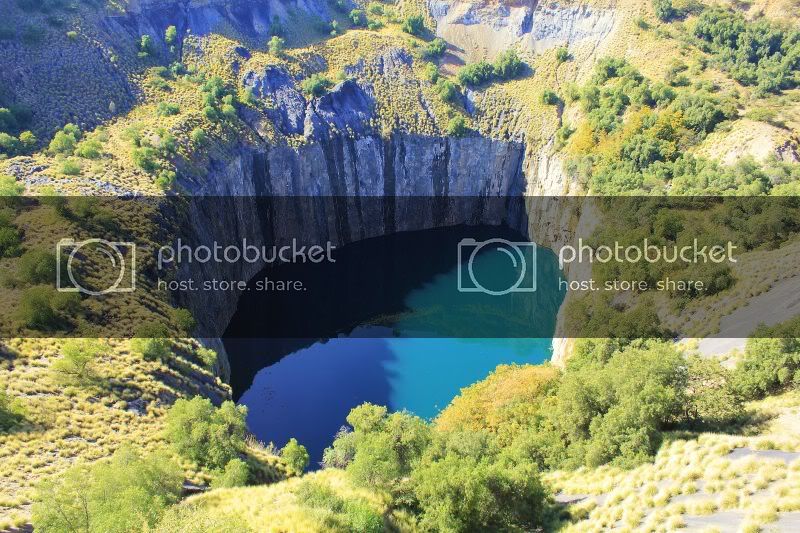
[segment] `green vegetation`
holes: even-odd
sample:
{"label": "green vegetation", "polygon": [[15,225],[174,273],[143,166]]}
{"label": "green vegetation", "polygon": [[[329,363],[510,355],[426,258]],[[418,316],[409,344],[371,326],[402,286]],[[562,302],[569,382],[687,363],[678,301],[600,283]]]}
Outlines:
{"label": "green vegetation", "polygon": [[556,51],[556,59],[558,63],[563,63],[569,60],[570,56],[569,51],[567,47],[559,47]]}
{"label": "green vegetation", "polygon": [[284,461],[291,472],[299,476],[307,467],[309,463],[309,455],[305,447],[299,444],[297,440],[293,438],[291,438],[281,451],[281,457]]}
{"label": "green vegetation", "polygon": [[233,458],[226,464],[222,473],[215,477],[212,482],[211,487],[215,489],[238,487],[247,485],[251,476],[249,466],[245,462],[237,458]]}
{"label": "green vegetation", "polygon": [[440,38],[436,38],[426,44],[424,48],[423,55],[426,59],[433,60],[437,59],[443,56],[446,51],[447,47],[447,42]]}
{"label": "green vegetation", "polygon": [[677,15],[677,12],[673,6],[672,0],[652,0],[653,7],[655,11],[656,17],[663,22],[667,22]]}
{"label": "green vegetation", "polygon": [[422,34],[425,29],[423,16],[418,14],[413,15],[409,15],[403,22],[401,26],[403,31],[412,35],[419,36]]}
{"label": "green vegetation", "polygon": [[328,78],[320,74],[313,74],[308,78],[302,81],[301,87],[306,94],[313,97],[319,97],[325,94],[333,84]]}
{"label": "green vegetation", "polygon": [[788,387],[797,387],[800,382],[800,325],[800,319],[794,319],[785,323],[770,327],[762,326],[748,341],[744,356],[737,366],[735,372],[735,381],[737,388],[746,399],[761,398],[768,394],[774,394]]}
{"label": "green vegetation", "polygon": [[0,107],[0,159],[7,157],[11,157],[30,153],[35,148],[38,141],[34,134],[30,131],[25,129],[26,125],[30,122],[31,116],[30,112],[20,107],[14,107],[10,108]]}
{"label": "green vegetation", "polygon": [[450,119],[447,125],[446,131],[449,136],[457,137],[461,137],[465,135],[468,131],[466,121],[462,115],[457,115]]}
{"label": "green vegetation", "polygon": [[156,47],[155,43],[153,39],[150,35],[145,34],[140,37],[138,57],[142,58],[146,58],[152,56],[156,54]]}
{"label": "green vegetation", "polygon": [[14,428],[17,424],[23,420],[24,416],[24,411],[19,403],[11,398],[9,396],[5,391],[0,390],[0,433],[6,432]]}
{"label": "green vegetation", "polygon": [[444,79],[440,79],[436,82],[435,91],[443,101],[450,104],[455,103],[461,94],[456,85],[449,80]]}
{"label": "green vegetation", "polygon": [[495,79],[502,80],[511,79],[516,77],[521,74],[524,64],[514,50],[508,50],[500,55],[493,64],[483,61],[467,65],[458,71],[458,81],[463,85],[473,87],[482,85]]}
{"label": "green vegetation", "polygon": [[213,469],[223,469],[232,460],[238,458],[238,454],[244,451],[246,427],[245,425],[246,407],[236,405],[228,400],[218,408],[214,407],[208,399],[197,397],[190,400],[178,399],[167,414],[165,436],[179,454],[203,466]]}
{"label": "green vegetation", "polygon": [[546,105],[558,105],[561,101],[558,95],[553,91],[549,90],[545,90],[542,94],[541,99],[542,103]]}
{"label": "green vegetation", "polygon": [[700,41],[704,49],[712,54],[715,63],[743,85],[756,85],[757,93],[762,96],[797,86],[800,81],[797,76],[800,65],[800,32],[780,26],[765,19],[747,22],[742,14],[729,9],[716,7],[705,9],[699,17],[694,27],[693,33]]}
{"label": "green vegetation", "polygon": [[52,371],[59,376],[60,380],[70,384],[84,385],[92,383],[97,377],[95,366],[95,362],[102,352],[104,347],[99,340],[91,339],[69,339],[62,348],[62,357],[53,362],[51,366]]}
{"label": "green vegetation", "polygon": [[23,291],[15,316],[22,326],[41,331],[52,331],[69,328],[71,321],[81,310],[80,297],[75,293],[58,292],[53,286],[37,285],[28,288]]}
{"label": "green vegetation", "polygon": [[49,145],[48,151],[52,154],[60,154],[71,155],[75,149],[77,143],[81,138],[81,133],[79,128],[73,124],[67,124],[59,131],[54,136]]}
{"label": "green vegetation", "polygon": [[57,480],[42,482],[37,489],[33,511],[32,521],[37,531],[66,531],[96,533],[120,533],[137,530],[143,525],[154,526],[168,506],[177,502],[181,492],[182,472],[170,458],[163,455],[152,455],[144,456],[130,448],[122,448],[109,460],[89,465],[76,465]]}

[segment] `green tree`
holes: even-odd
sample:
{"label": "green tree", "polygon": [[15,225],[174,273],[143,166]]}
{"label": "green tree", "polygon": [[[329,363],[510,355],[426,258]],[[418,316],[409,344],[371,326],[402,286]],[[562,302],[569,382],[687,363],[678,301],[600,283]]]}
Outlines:
{"label": "green tree", "polygon": [[468,131],[465,119],[462,115],[457,115],[450,119],[447,125],[446,131],[448,136],[457,137],[461,137],[465,135]]}
{"label": "green tree", "polygon": [[435,89],[440,98],[447,103],[454,103],[460,94],[457,86],[449,80],[443,79],[439,79],[436,83]]}
{"label": "green tree", "polygon": [[524,66],[525,65],[514,50],[508,50],[505,52],[501,53],[494,63],[493,68],[493,72],[495,76],[501,79],[511,79],[516,77],[521,74]]}
{"label": "green tree", "polygon": [[23,291],[16,313],[16,317],[24,327],[44,331],[50,331],[66,327],[71,319],[80,311],[80,297],[75,293],[58,292],[52,287],[41,285],[37,285]]}
{"label": "green tree", "polygon": [[285,40],[277,35],[273,35],[270,39],[268,43],[268,47],[269,53],[275,56],[281,56],[285,49]]}
{"label": "green tree", "polygon": [[24,411],[17,401],[13,400],[5,391],[0,390],[0,432],[5,432],[15,427],[24,417]]}
{"label": "green tree", "polygon": [[408,16],[403,22],[401,26],[403,31],[412,35],[418,36],[422,34],[425,28],[424,25],[424,19],[422,15],[417,14]]}
{"label": "green tree", "polygon": [[24,184],[17,181],[15,177],[5,174],[0,174],[0,197],[13,197],[20,196],[24,191]]}
{"label": "green tree", "polygon": [[247,407],[239,406],[230,401],[226,401],[218,408],[214,407],[208,399],[197,396],[190,400],[182,399],[177,400],[167,413],[165,435],[167,439],[181,455],[203,466],[213,469],[223,468],[228,462],[237,457],[245,448],[246,423]]}
{"label": "green tree", "polygon": [[494,74],[494,67],[489,63],[485,61],[481,61],[476,63],[470,64],[465,66],[460,69],[457,76],[460,83],[466,86],[472,87],[481,85],[490,81]]}
{"label": "green tree", "polygon": [[249,466],[245,462],[237,458],[233,458],[225,466],[224,470],[215,476],[211,484],[211,489],[239,487],[247,485],[251,477]]}
{"label": "green tree", "polygon": [[122,447],[110,459],[89,465],[77,465],[55,479],[44,481],[38,485],[34,498],[31,521],[37,531],[89,533],[124,533],[154,526],[168,506],[179,501],[182,487],[183,474],[179,466],[169,458],[160,454],[144,456],[130,448]]}
{"label": "green tree", "polygon": [[171,25],[166,28],[165,33],[165,40],[166,44],[171,45],[175,44],[177,37],[177,28],[173,25]]}
{"label": "green tree", "polygon": [[18,264],[17,271],[20,281],[29,284],[44,284],[55,283],[57,271],[57,261],[55,256],[51,251],[47,251],[40,249],[30,249],[21,256]]}
{"label": "green tree", "polygon": [[281,457],[287,465],[290,471],[296,475],[300,475],[307,467],[309,463],[309,455],[306,448],[298,443],[298,442],[295,438],[291,438],[281,450]]}
{"label": "green tree", "polygon": [[308,95],[315,97],[323,96],[333,84],[326,76],[319,74],[313,74],[301,83],[302,90]]}
{"label": "green tree", "polygon": [[139,51],[138,55],[143,58],[155,55],[156,50],[155,43],[152,37],[147,34],[141,36],[139,44]]}
{"label": "green tree", "polygon": [[364,11],[360,9],[352,9],[349,14],[349,18],[354,26],[358,27],[362,27],[366,25],[366,20],[367,22],[366,16]]}
{"label": "green tree", "polygon": [[424,49],[423,54],[425,58],[432,59],[437,59],[443,56],[446,51],[447,47],[447,43],[442,39],[438,37],[427,43]]}
{"label": "green tree", "polygon": [[672,0],[652,0],[652,2],[655,12],[657,18],[663,22],[667,22],[671,19],[676,15],[676,11],[673,6]]}
{"label": "green tree", "polygon": [[557,105],[560,101],[559,97],[554,91],[547,89],[543,91],[541,99],[542,103],[546,105]]}
{"label": "green tree", "polygon": [[61,350],[62,356],[52,363],[51,369],[58,377],[66,382],[81,385],[89,384],[96,379],[95,363],[103,350],[103,345],[97,339],[68,339],[64,344]]}
{"label": "green tree", "polygon": [[693,427],[707,427],[713,429],[721,429],[741,418],[744,413],[742,399],[734,387],[732,371],[724,367],[719,359],[703,357],[692,355],[687,360],[688,376],[685,409],[687,422]]}

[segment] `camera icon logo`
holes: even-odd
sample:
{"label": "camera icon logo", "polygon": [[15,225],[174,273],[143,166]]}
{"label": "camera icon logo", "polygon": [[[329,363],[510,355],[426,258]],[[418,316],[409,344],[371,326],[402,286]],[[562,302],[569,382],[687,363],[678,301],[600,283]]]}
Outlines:
{"label": "camera icon logo", "polygon": [[[94,238],[81,241],[66,238],[59,241],[56,246],[57,257],[56,270],[56,287],[59,292],[76,292],[96,296],[114,293],[134,292],[136,282],[136,244],[131,242],[114,242],[98,238]],[[78,275],[78,262],[84,263],[91,274],[83,278]]]}
{"label": "camera icon logo", "polygon": [[458,291],[466,293],[482,293],[495,296],[500,296],[512,293],[536,292],[536,244],[529,242],[513,242],[500,238],[493,238],[481,242],[467,237],[458,243]]}

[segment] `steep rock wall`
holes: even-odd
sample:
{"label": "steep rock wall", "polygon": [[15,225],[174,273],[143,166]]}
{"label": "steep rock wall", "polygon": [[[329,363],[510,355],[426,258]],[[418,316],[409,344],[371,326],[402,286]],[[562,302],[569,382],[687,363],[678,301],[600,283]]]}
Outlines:
{"label": "steep rock wall", "polygon": [[614,28],[617,18],[613,10],[592,7],[584,3],[563,5],[558,3],[542,3],[537,0],[499,0],[501,2],[453,0],[429,0],[428,5],[431,15],[437,24],[436,34],[463,50],[469,59],[474,60],[495,57],[498,53],[517,45],[524,50],[538,53],[550,48],[582,42],[598,43],[605,39]]}

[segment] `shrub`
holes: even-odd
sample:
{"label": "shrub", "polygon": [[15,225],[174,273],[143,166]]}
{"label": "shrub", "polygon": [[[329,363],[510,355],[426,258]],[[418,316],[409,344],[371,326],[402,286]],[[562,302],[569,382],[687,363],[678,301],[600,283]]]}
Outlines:
{"label": "shrub", "polygon": [[185,334],[190,334],[192,330],[196,327],[196,322],[190,310],[185,308],[177,308],[172,311],[172,319],[177,324],[180,331]]}
{"label": "shrub", "polygon": [[165,40],[166,44],[171,45],[175,43],[177,38],[177,28],[173,25],[171,25],[166,28],[165,33]]}
{"label": "shrub", "polygon": [[139,338],[131,339],[131,347],[134,352],[139,354],[147,361],[165,360],[171,355],[169,339],[163,338],[151,338],[153,337],[144,338]]}
{"label": "shrub", "polygon": [[237,458],[233,458],[225,466],[224,471],[215,476],[211,484],[212,489],[237,487],[246,486],[250,479],[250,473],[249,466],[245,462]]}
{"label": "shrub", "polygon": [[197,396],[190,400],[180,399],[171,407],[166,416],[165,436],[179,454],[203,466],[213,469],[221,469],[245,449],[246,422],[247,407],[239,406],[230,401],[226,401],[218,408],[214,407],[208,399]]}
{"label": "shrub", "polygon": [[427,80],[432,83],[436,83],[439,78],[439,72],[438,68],[435,64],[431,63],[426,63],[423,69],[423,77]]}
{"label": "shrub", "polygon": [[18,402],[14,400],[4,391],[0,389],[0,432],[6,432],[15,427],[23,418],[23,411]]}
{"label": "shrub", "polygon": [[423,53],[424,57],[431,59],[437,59],[443,56],[446,51],[447,47],[447,42],[440,38],[436,38],[426,44]]}
{"label": "shrub", "polygon": [[80,385],[88,384],[96,378],[94,366],[95,362],[102,352],[103,346],[97,339],[68,339],[61,348],[62,356],[52,364],[51,368],[63,381]]}
{"label": "shrub", "polygon": [[139,51],[138,55],[142,58],[148,57],[154,55],[156,51],[155,43],[150,35],[145,34],[141,36],[139,44]]}
{"label": "shrub", "polygon": [[558,63],[562,63],[567,61],[570,57],[569,49],[566,47],[559,47],[556,51],[556,59]]}
{"label": "shrub", "polygon": [[132,149],[132,156],[134,164],[143,170],[148,173],[154,173],[158,167],[155,157],[156,158],[157,153],[155,149],[149,146],[143,146]]}
{"label": "shrub", "polygon": [[364,11],[360,9],[352,9],[349,14],[349,18],[354,26],[361,27],[366,26],[366,16]]}
{"label": "shrub", "polygon": [[332,85],[332,82],[326,77],[320,74],[312,74],[310,77],[303,81],[301,85],[304,92],[308,95],[315,97],[323,96]]}
{"label": "shrub", "polygon": [[761,326],[747,342],[744,355],[734,371],[734,381],[736,389],[746,399],[755,399],[771,393],[775,393],[792,384],[800,383],[800,323],[800,319],[793,319],[784,323],[770,327]]}
{"label": "shrub", "polygon": [[458,73],[458,80],[462,85],[471,86],[477,86],[490,81],[494,73],[494,69],[492,65],[485,61],[481,61],[479,62],[467,65],[460,69]]}
{"label": "shrub", "polygon": [[20,196],[24,191],[24,184],[18,182],[14,176],[4,174],[0,174],[0,197],[13,197]]}
{"label": "shrub", "polygon": [[180,113],[180,109],[179,105],[173,103],[165,102],[159,102],[157,106],[156,112],[158,116],[169,116],[176,115]]}
{"label": "shrub", "polygon": [[101,156],[102,144],[98,139],[87,139],[82,141],[75,147],[74,154],[79,157],[87,159],[97,159]]}
{"label": "shrub", "polygon": [[207,135],[205,131],[201,128],[194,128],[191,133],[191,138],[194,143],[199,144],[203,144],[207,139]]}
{"label": "shrub", "polygon": [[0,225],[0,256],[5,257],[14,257],[20,255],[22,248],[22,236],[19,230],[14,225]]}
{"label": "shrub", "polygon": [[281,450],[281,458],[283,459],[290,471],[296,475],[300,475],[307,467],[309,463],[309,455],[305,447],[299,444],[295,438],[291,438]]}
{"label": "shrub", "polygon": [[452,103],[456,101],[460,93],[456,85],[450,81],[445,79],[440,79],[436,84],[435,88],[436,92],[443,101],[447,103]]}
{"label": "shrub", "polygon": [[30,131],[27,130],[20,133],[19,137],[19,141],[21,145],[21,150],[24,154],[33,151],[38,141],[35,135]]}
{"label": "shrub", "polygon": [[329,25],[330,29],[329,33],[331,36],[335,36],[339,34],[340,32],[340,28],[339,23],[338,21],[334,19],[335,20],[331,20]]}
{"label": "shrub", "polygon": [[80,130],[74,125],[68,124],[60,131],[55,134],[49,145],[48,149],[51,154],[62,154],[71,155],[80,137]]}
{"label": "shrub", "polygon": [[456,115],[456,116],[450,119],[447,125],[446,131],[449,136],[456,137],[462,137],[467,133],[468,129],[464,117],[460,115]]}
{"label": "shrub", "polygon": [[38,285],[26,289],[23,293],[15,315],[23,326],[33,329],[45,331],[50,331],[63,328],[80,310],[80,296],[76,293],[57,292],[53,287]]}
{"label": "shrub", "polygon": [[180,498],[183,476],[181,469],[165,455],[142,456],[130,448],[125,447],[118,450],[111,459],[90,465],[76,465],[59,477],[40,483],[36,490],[32,512],[32,522],[37,531],[101,531],[109,533],[123,533],[155,525],[168,506],[177,502]]}
{"label": "shrub", "polygon": [[657,18],[663,22],[667,22],[677,14],[674,8],[671,0],[652,0],[653,5],[655,12]]}
{"label": "shrub", "polygon": [[367,7],[367,10],[370,15],[380,16],[384,15],[384,6],[379,2],[370,2]]}
{"label": "shrub", "polygon": [[403,31],[412,35],[418,36],[422,34],[424,30],[424,18],[420,14],[408,16],[403,22],[401,26]]}
{"label": "shrub", "polygon": [[59,170],[62,174],[72,176],[80,175],[82,168],[80,162],[72,158],[70,158],[63,161],[60,166]]}
{"label": "shrub", "polygon": [[741,398],[734,388],[731,371],[724,367],[718,359],[693,356],[688,358],[688,373],[686,411],[686,420],[692,427],[705,426],[714,429],[721,429],[740,418],[744,412]]}
{"label": "shrub", "polygon": [[555,105],[559,104],[560,100],[559,96],[554,92],[550,90],[545,90],[542,94],[541,100],[543,104],[548,105]]}
{"label": "shrub", "polygon": [[341,496],[329,486],[316,481],[304,480],[295,489],[296,499],[304,506],[325,513],[326,523],[334,527],[335,531],[350,531],[362,533],[380,533],[385,531],[383,516],[366,502],[360,499],[346,499]]}
{"label": "shrub", "polygon": [[17,273],[20,281],[27,284],[54,284],[56,281],[57,267],[57,261],[55,256],[51,251],[47,251],[40,249],[30,249],[23,254],[18,262]]}
{"label": "shrub", "polygon": [[500,79],[511,79],[521,74],[524,65],[523,63],[514,50],[508,50],[502,53],[495,61],[493,67],[493,75]]}

